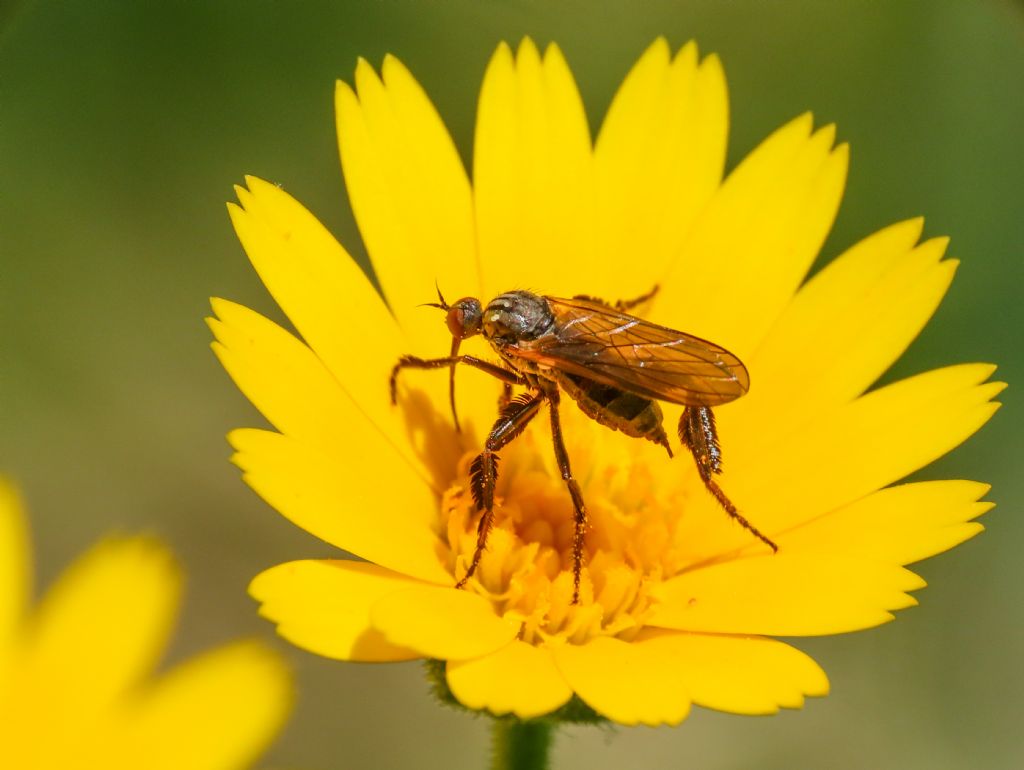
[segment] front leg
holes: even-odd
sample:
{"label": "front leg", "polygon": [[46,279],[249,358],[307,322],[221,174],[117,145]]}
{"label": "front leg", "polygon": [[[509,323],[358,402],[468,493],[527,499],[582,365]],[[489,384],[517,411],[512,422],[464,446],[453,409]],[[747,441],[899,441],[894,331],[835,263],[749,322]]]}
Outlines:
{"label": "front leg", "polygon": [[496,452],[520,435],[536,414],[545,397],[541,393],[523,395],[507,404],[488,436],[483,452],[475,458],[470,467],[472,495],[477,508],[482,513],[478,528],[477,542],[471,562],[465,574],[456,584],[456,588],[462,588],[476,570],[482,557],[493,521],[494,494],[496,485],[498,456]]}
{"label": "front leg", "polygon": [[705,486],[728,515],[758,539],[770,547],[774,553],[778,551],[778,546],[760,531],[743,516],[714,480],[713,476],[722,473],[722,454],[718,439],[713,411],[708,407],[686,407],[680,419],[678,428],[680,440],[689,449],[695,460],[699,474]]}
{"label": "front leg", "polygon": [[461,363],[478,369],[510,385],[527,385],[526,380],[516,373],[497,365],[469,355],[452,356],[434,359],[425,359],[409,355],[401,357],[392,369],[389,380],[390,395],[392,405],[397,404],[397,380],[399,372],[404,368],[425,369],[435,369],[447,367]]}

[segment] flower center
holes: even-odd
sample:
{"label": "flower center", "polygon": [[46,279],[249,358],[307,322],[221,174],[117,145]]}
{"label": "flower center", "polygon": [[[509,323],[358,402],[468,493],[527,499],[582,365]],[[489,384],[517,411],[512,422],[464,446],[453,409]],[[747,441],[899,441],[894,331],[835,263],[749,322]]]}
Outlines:
{"label": "flower center", "polygon": [[[466,587],[493,602],[496,611],[523,621],[522,640],[535,644],[558,639],[578,644],[601,634],[628,639],[642,627],[652,605],[651,589],[656,583],[679,572],[688,560],[678,545],[681,515],[693,485],[686,484],[677,464],[673,473],[659,472],[668,460],[663,448],[618,434],[596,424],[567,403],[561,410],[567,447],[574,473],[583,490],[588,516],[579,604],[572,604],[574,513],[568,490],[554,463],[550,433],[541,417],[525,434],[502,451],[492,527],[481,562]],[[453,482],[442,498],[440,512],[448,550],[448,567],[457,578],[465,574],[476,547],[479,516],[470,493],[469,468],[476,452],[462,456]]]}

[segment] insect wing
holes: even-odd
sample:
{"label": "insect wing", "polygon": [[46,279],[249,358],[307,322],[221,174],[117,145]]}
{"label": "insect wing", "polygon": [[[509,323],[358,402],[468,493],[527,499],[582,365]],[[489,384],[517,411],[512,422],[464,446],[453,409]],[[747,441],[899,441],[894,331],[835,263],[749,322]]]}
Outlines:
{"label": "insect wing", "polygon": [[714,406],[734,400],[746,393],[749,387],[749,376],[743,363],[734,355],[720,346],[697,337],[651,323],[590,300],[546,297],[557,321],[555,331],[536,340],[515,345],[510,353],[541,365],[586,378],[648,398],[690,406]]}

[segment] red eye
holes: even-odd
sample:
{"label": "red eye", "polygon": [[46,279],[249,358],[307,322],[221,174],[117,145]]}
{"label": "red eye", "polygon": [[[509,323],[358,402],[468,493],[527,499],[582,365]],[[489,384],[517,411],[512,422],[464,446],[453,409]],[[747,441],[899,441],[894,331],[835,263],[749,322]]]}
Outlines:
{"label": "red eye", "polygon": [[464,313],[462,308],[457,305],[451,307],[447,315],[447,325],[450,332],[456,338],[461,339],[464,335]]}

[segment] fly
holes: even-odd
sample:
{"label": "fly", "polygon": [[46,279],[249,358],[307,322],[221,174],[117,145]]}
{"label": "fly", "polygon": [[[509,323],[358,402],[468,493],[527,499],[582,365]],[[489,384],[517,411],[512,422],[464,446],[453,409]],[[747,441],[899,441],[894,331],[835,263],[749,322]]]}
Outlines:
{"label": "fly", "polygon": [[[558,413],[563,391],[587,416],[612,429],[656,443],[672,455],[658,400],[685,406],[678,425],[678,438],[692,455],[704,486],[728,515],[775,553],[779,547],[742,515],[714,479],[722,470],[722,456],[712,408],[739,398],[749,390],[749,374],[738,357],[714,343],[630,315],[626,312],[652,298],[658,287],[634,300],[611,303],[585,296],[563,299],[517,290],[499,295],[484,307],[477,298],[466,297],[449,306],[439,292],[439,303],[428,303],[445,311],[452,342],[450,356],[432,359],[404,355],[393,368],[390,379],[391,401],[396,404],[397,375],[403,368],[449,369],[450,404],[457,431],[459,427],[454,394],[456,366],[462,364],[484,371],[505,384],[498,417],[471,468],[471,490],[477,510],[481,512],[477,542],[470,566],[455,586],[461,588],[476,571],[492,525],[499,450],[520,435],[546,402],[549,410],[555,458],[574,507],[573,567],[574,582],[573,603],[578,603],[587,512],[582,492],[572,473]],[[500,365],[458,352],[462,340],[481,333],[501,359]],[[522,394],[512,399],[512,387],[526,388]]]}

